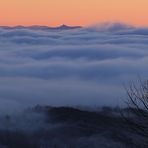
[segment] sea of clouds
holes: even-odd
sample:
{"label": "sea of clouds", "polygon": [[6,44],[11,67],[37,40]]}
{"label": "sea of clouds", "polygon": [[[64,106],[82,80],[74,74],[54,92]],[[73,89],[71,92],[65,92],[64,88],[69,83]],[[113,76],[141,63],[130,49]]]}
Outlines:
{"label": "sea of clouds", "polygon": [[39,104],[44,105],[53,105],[57,106],[70,105],[90,105],[94,106],[107,105],[119,105],[124,103],[126,96],[124,85],[129,83],[131,81],[135,81],[139,76],[143,79],[147,79],[148,75],[148,28],[138,28],[117,23],[115,24],[103,24],[99,26],[95,26],[77,29],[67,30],[46,30],[16,29],[6,29],[0,28],[0,110],[14,110],[27,106]]}

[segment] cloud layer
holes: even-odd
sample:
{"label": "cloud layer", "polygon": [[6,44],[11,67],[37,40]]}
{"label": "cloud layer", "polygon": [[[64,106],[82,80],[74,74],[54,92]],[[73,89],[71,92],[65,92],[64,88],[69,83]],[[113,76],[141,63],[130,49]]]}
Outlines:
{"label": "cloud layer", "polygon": [[123,102],[125,95],[123,84],[135,79],[140,75],[144,80],[148,75],[148,71],[147,67],[148,59],[148,28],[137,28],[120,24],[111,25],[105,24],[100,27],[93,27],[70,30],[57,30],[52,31],[24,29],[0,29],[0,103],[1,108],[9,108],[8,105],[16,109],[16,106],[25,106],[38,104],[55,105],[117,105]]}

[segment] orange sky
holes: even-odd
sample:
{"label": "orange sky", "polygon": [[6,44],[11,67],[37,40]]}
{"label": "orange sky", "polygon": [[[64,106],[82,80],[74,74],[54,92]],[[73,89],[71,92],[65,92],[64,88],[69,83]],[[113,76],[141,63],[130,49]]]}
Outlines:
{"label": "orange sky", "polygon": [[52,26],[64,24],[71,25],[87,25],[108,21],[119,21],[131,24],[137,25],[148,26],[148,0],[0,0],[0,25],[31,25],[35,24],[40,25],[47,25]]}

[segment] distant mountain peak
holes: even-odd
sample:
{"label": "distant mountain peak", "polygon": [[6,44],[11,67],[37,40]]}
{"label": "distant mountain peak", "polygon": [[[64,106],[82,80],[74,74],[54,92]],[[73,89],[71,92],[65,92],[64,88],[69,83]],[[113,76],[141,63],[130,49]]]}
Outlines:
{"label": "distant mountain peak", "polygon": [[59,27],[70,27],[67,25],[63,24]]}
{"label": "distant mountain peak", "polygon": [[63,24],[60,26],[55,28],[64,29],[70,29],[83,28],[80,26],[70,26]]}

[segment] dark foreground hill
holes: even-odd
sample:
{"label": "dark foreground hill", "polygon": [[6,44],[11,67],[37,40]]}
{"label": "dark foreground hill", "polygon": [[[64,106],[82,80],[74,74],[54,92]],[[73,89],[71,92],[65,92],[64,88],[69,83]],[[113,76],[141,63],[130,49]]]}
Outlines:
{"label": "dark foreground hill", "polygon": [[132,133],[119,114],[118,110],[112,110],[109,108],[104,108],[104,110],[94,111],[85,111],[85,110],[68,107],[46,107],[36,106],[35,108],[26,110],[22,113],[15,115],[11,116],[5,115],[7,116],[1,116],[0,121],[0,148],[115,148],[136,147],[135,143],[135,139],[139,139],[138,136]]}

